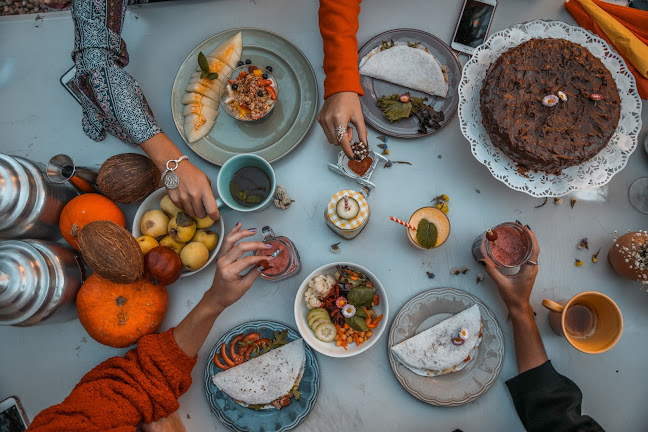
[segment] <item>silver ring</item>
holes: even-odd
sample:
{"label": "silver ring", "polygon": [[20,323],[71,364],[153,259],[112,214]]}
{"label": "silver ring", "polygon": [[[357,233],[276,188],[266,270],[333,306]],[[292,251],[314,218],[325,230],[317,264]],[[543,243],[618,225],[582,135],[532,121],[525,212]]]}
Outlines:
{"label": "silver ring", "polygon": [[336,137],[338,142],[341,142],[346,132],[346,128],[344,126],[340,125],[338,125],[335,130],[336,132]]}
{"label": "silver ring", "polygon": [[531,260],[527,260],[526,263],[527,264],[531,265],[538,266],[538,263],[535,261]]}

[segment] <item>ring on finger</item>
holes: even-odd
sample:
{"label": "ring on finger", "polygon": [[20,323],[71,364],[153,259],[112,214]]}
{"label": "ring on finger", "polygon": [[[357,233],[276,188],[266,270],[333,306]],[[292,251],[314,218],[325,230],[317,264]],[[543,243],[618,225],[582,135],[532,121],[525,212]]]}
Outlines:
{"label": "ring on finger", "polygon": [[335,129],[336,133],[336,137],[338,142],[340,142],[343,140],[346,133],[346,128],[343,126],[341,125],[337,125]]}
{"label": "ring on finger", "polygon": [[529,260],[526,261],[526,265],[527,264],[535,266],[538,266],[538,263],[535,261],[529,259]]}

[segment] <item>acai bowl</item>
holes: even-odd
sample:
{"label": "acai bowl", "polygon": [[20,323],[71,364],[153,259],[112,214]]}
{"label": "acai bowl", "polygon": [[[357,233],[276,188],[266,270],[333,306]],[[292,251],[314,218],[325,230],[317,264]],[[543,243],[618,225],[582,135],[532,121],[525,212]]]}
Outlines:
{"label": "acai bowl", "polygon": [[341,358],[354,356],[367,350],[378,341],[387,326],[389,307],[386,291],[376,276],[367,269],[357,264],[345,262],[337,262],[322,266],[311,273],[301,284],[296,295],[294,307],[295,319],[298,330],[307,344],[317,351],[327,356]]}
{"label": "acai bowl", "polygon": [[271,69],[250,64],[248,59],[230,72],[222,81],[220,91],[220,102],[224,111],[234,119],[245,122],[256,122],[267,118],[273,110],[278,99],[278,88],[276,79],[272,76]]}

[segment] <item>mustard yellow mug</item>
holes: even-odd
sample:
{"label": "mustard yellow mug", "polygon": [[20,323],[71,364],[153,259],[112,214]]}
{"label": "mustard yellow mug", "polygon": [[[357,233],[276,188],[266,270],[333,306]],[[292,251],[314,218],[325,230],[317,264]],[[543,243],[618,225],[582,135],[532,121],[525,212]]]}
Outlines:
{"label": "mustard yellow mug", "polygon": [[549,318],[551,327],[557,334],[566,338],[576,349],[589,354],[598,354],[609,350],[617,343],[621,336],[623,328],[623,319],[620,309],[611,298],[599,292],[587,291],[576,295],[566,302],[558,303],[548,299],[542,300],[542,305],[551,311]]}

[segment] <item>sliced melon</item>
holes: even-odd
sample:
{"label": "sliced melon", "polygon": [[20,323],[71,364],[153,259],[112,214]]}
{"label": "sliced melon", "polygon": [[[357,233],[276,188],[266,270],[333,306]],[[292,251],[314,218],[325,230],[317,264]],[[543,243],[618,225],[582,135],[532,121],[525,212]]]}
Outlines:
{"label": "sliced melon", "polygon": [[201,72],[194,72],[191,76],[189,84],[198,83],[215,91],[216,92],[220,91],[221,80],[217,79],[211,80],[207,78],[201,78]]}
{"label": "sliced melon", "polygon": [[183,116],[188,116],[192,114],[201,115],[210,120],[215,120],[218,115],[218,111],[206,106],[199,104],[190,104],[184,106],[183,112]]}
{"label": "sliced melon", "polygon": [[[225,63],[218,59],[214,57],[208,56],[207,61],[209,65],[209,73],[218,73],[220,79],[222,79],[233,69]],[[196,71],[201,72],[200,66],[197,66]]]}
{"label": "sliced melon", "polygon": [[202,85],[198,83],[192,83],[188,84],[185,90],[191,93],[197,93],[208,98],[213,100],[217,104],[219,100],[219,93],[206,86]]}
{"label": "sliced melon", "polygon": [[184,128],[185,134],[188,141],[192,143],[202,138],[207,135],[215,124],[215,120],[208,120],[205,116],[196,114],[191,114],[185,117]]}
{"label": "sliced melon", "polygon": [[195,104],[199,104],[210,108],[214,110],[218,110],[218,103],[215,101],[209,98],[196,93],[184,93],[181,103],[185,105]]}
{"label": "sliced melon", "polygon": [[236,68],[237,64],[241,57],[242,51],[242,34],[241,31],[217,47],[210,55],[210,56],[218,59],[227,64],[232,69]]}

